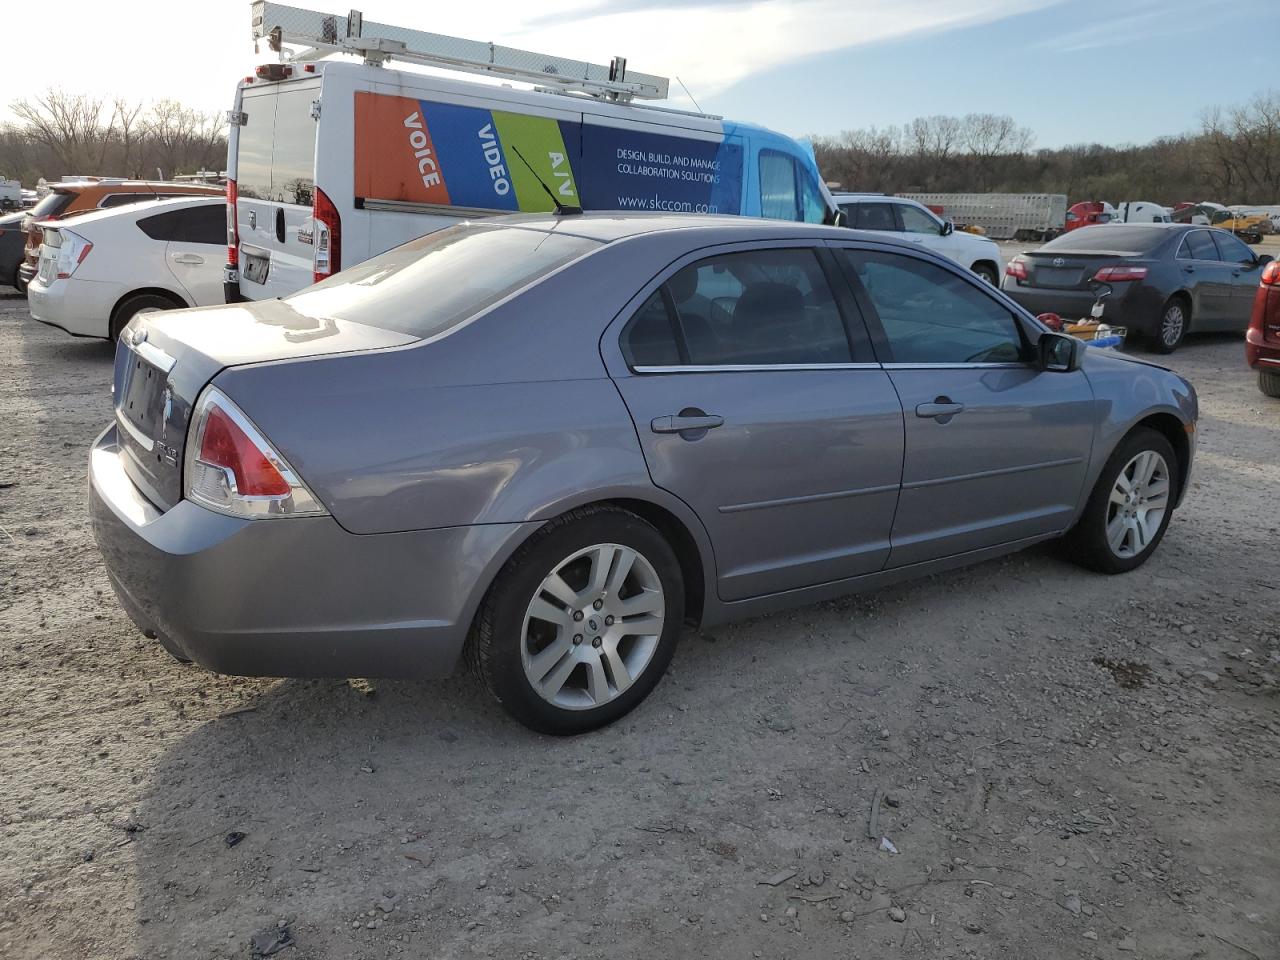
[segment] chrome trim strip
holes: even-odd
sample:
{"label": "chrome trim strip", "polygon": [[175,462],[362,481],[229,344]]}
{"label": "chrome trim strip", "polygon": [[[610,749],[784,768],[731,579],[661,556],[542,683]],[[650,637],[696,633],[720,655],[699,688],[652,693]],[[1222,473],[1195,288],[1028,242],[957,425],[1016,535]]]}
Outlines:
{"label": "chrome trim strip", "polygon": [[116,414],[117,424],[123,427],[136,442],[143,447],[144,451],[151,452],[154,448],[154,440],[143,433],[134,425],[117,409]]}
{"label": "chrome trim strip", "polygon": [[775,507],[828,501],[894,491],[898,490],[898,484],[888,484],[874,487],[833,492],[722,506],[717,509],[720,514],[727,514]]}
{"label": "chrome trim strip", "polygon": [[458,219],[485,218],[501,215],[508,212],[498,209],[447,205],[409,201],[371,199],[365,198],[362,203],[362,209],[377,212],[394,212],[424,214],[447,217]]}
{"label": "chrome trim strip", "polygon": [[1073,465],[1084,462],[1081,456],[1030,464],[941,478],[903,483],[903,490],[926,488],[977,479],[1011,475],[1058,467]]}
{"label": "chrome trim strip", "polygon": [[1274,364],[1280,365],[1280,358],[1261,357],[1261,356],[1257,358],[1257,361],[1261,363]]}
{"label": "chrome trim strip", "polygon": [[148,341],[144,341],[140,343],[134,342],[131,346],[132,351],[152,366],[160,370],[163,374],[168,375],[176,364],[176,359]]}
{"label": "chrome trim strip", "polygon": [[714,365],[676,365],[640,366],[631,368],[635,373],[656,374],[683,373],[779,371],[837,370],[882,369],[879,363],[832,363],[830,364],[736,364]]}
{"label": "chrome trim strip", "polygon": [[1024,362],[995,362],[987,363],[983,362],[975,363],[909,363],[887,362],[882,365],[887,370],[901,370],[924,369],[928,370],[947,369],[1033,369],[1032,365]]}

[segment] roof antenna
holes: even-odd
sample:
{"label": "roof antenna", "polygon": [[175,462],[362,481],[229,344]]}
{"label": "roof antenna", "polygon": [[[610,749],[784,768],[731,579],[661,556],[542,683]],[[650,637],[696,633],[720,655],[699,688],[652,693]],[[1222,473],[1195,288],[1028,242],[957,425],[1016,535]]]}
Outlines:
{"label": "roof antenna", "polygon": [[703,113],[702,109],[687,87],[680,78],[679,76],[674,77],[691,101],[699,113]]}
{"label": "roof antenna", "polygon": [[512,144],[511,149],[522,161],[555,205],[557,215],[561,216],[582,214],[584,212],[581,206],[563,204],[556,195],[542,179],[516,146]]}

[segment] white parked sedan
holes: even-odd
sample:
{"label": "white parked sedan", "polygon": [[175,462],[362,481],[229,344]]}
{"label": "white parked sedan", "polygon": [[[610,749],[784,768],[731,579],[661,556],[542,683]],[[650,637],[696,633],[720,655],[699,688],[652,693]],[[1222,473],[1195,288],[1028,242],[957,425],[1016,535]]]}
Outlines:
{"label": "white parked sedan", "polygon": [[77,336],[115,339],[133,317],[140,312],[223,304],[222,270],[226,248],[226,206],[223,197],[170,198],[91,212],[45,225],[38,273],[28,288],[29,310],[35,319]]}
{"label": "white parked sedan", "polygon": [[875,194],[834,193],[833,198],[846,217],[846,226],[856,229],[877,231],[908,241],[917,243],[934,252],[952,259],[994,285],[998,284],[1004,269],[998,245],[990,238],[956,230],[950,221],[940,218],[919,202],[905,198]]}

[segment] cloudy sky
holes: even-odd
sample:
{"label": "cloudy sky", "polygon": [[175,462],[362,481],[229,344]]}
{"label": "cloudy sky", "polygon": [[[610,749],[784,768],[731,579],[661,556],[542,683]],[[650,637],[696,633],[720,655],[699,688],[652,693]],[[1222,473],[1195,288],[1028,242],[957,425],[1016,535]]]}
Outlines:
{"label": "cloudy sky", "polygon": [[[1192,129],[1204,107],[1240,101],[1280,81],[1274,0],[1127,0],[843,0],[485,0],[478,2],[363,0],[364,18],[600,62],[623,54],[633,69],[680,78],[704,110],[800,135],[903,122],[924,114],[1007,113],[1034,130],[1039,147],[1084,141],[1135,142]],[[0,60],[0,117],[11,100],[52,87],[145,100],[167,95],[210,111],[228,108],[236,79],[271,57],[268,51],[253,53],[247,0],[132,0],[123,6],[94,0],[58,0],[55,14],[35,29],[56,31],[57,43],[10,44]],[[345,13],[352,0],[341,5],[312,0],[320,8]],[[681,91],[672,104],[689,105]]]}

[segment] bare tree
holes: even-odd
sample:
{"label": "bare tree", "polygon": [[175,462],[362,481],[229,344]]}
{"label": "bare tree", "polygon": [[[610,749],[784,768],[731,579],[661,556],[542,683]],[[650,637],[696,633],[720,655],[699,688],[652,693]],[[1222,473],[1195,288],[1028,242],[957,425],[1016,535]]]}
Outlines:
{"label": "bare tree", "polygon": [[113,135],[110,121],[103,123],[104,100],[85,95],[70,95],[57,88],[30,100],[20,99],[10,105],[11,111],[25,130],[28,139],[47,148],[60,168],[59,174],[100,170]]}

